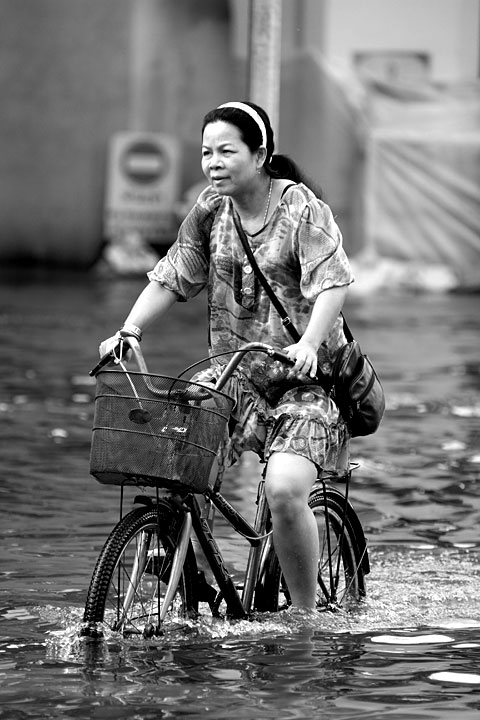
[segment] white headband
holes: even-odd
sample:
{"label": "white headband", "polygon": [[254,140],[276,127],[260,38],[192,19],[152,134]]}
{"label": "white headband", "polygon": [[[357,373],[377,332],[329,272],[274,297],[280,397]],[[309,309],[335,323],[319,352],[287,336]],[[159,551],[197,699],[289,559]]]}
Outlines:
{"label": "white headband", "polygon": [[218,106],[218,109],[223,108],[229,107],[234,108],[241,110],[249,115],[255,122],[259,128],[261,132],[262,140],[262,144],[266,149],[267,145],[267,138],[266,127],[264,122],[258,112],[251,107],[245,103],[239,102],[229,102]]}

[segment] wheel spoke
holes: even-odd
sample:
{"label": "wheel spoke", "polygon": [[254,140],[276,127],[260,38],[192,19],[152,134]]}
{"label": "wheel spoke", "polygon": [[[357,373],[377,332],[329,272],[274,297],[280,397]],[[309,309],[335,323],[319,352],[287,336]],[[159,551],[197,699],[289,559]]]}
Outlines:
{"label": "wheel spoke", "polygon": [[[136,539],[136,546],[131,573],[129,572],[125,562],[119,562],[117,573],[118,577],[117,586],[117,595],[118,599],[117,614],[117,620],[115,624],[115,629],[119,631],[121,630],[134,599],[138,597],[137,591],[145,569],[148,550],[151,538],[151,533],[141,532]],[[120,591],[120,584],[122,576],[127,585],[126,591]]]}
{"label": "wheel spoke", "polygon": [[103,549],[94,572],[87,597],[84,621],[89,624],[102,622],[113,631],[122,632],[125,636],[158,632],[163,621],[170,617],[183,617],[197,610],[196,590],[197,574],[196,564],[188,533],[184,536],[183,555],[178,554],[174,573],[172,569],[178,538],[178,525],[169,506],[165,505],[158,510],[145,508],[135,510],[124,517],[112,532]]}
{"label": "wheel spoke", "polygon": [[[317,609],[328,609],[349,608],[351,604],[357,602],[365,595],[364,568],[369,566],[365,542],[359,521],[351,507],[340,492],[327,486],[316,488],[312,493],[309,503],[316,519],[319,541],[319,560],[317,580]],[[265,562],[265,569],[256,591],[255,607],[260,610],[274,610],[290,604],[291,600],[273,548]]]}

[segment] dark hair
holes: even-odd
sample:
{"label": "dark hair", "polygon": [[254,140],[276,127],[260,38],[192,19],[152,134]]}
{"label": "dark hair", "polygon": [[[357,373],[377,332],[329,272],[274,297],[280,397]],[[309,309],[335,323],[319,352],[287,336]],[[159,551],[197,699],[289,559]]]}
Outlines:
{"label": "dark hair", "polygon": [[[266,129],[266,145],[267,155],[264,167],[266,172],[270,177],[278,179],[289,179],[296,183],[303,182],[321,199],[321,189],[307,177],[290,157],[282,154],[275,154],[274,136],[269,117],[263,108],[249,101],[241,101],[256,111],[263,121]],[[236,107],[217,107],[205,115],[202,126],[202,134],[208,124],[220,121],[229,123],[237,127],[240,132],[243,141],[253,153],[262,145],[262,133],[260,128],[253,118],[246,112]]]}

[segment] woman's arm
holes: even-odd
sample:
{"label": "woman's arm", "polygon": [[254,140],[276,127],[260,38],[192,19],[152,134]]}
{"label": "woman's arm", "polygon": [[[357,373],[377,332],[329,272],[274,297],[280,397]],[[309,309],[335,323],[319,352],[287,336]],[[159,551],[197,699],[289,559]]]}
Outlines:
{"label": "woman's arm", "polygon": [[[140,338],[142,332],[157,319],[167,312],[170,308],[178,299],[177,295],[156,281],[151,281],[140,294],[129,313],[125,321],[124,326],[125,330],[132,329],[132,334],[136,335],[140,330]],[[119,335],[118,334],[103,341],[99,347],[99,353],[102,357],[113,349],[118,342]]]}
{"label": "woman's arm", "polygon": [[143,331],[157,319],[167,312],[170,308],[178,299],[177,295],[156,281],[151,281],[140,294],[129,313],[125,321],[125,325],[133,325],[139,328]]}
{"label": "woman's arm", "polygon": [[315,301],[307,328],[298,343],[288,346],[285,350],[291,359],[296,361],[292,372],[305,374],[315,378],[317,367],[317,356],[320,345],[328,336],[344,304],[348,291],[349,285],[330,288],[320,293]]}

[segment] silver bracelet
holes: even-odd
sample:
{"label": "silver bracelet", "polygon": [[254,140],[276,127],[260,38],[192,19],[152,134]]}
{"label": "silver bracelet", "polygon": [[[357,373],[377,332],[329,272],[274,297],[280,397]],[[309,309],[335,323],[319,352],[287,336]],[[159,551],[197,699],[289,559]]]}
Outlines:
{"label": "silver bracelet", "polygon": [[132,324],[124,324],[119,332],[122,337],[134,337],[139,343],[142,338],[142,330],[138,327]]}

